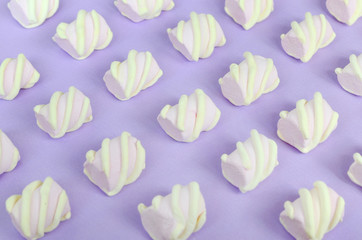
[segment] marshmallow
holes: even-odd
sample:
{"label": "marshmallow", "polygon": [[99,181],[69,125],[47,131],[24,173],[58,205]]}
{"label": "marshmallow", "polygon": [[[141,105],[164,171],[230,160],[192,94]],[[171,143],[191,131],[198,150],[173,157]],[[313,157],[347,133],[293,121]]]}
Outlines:
{"label": "marshmallow", "polygon": [[343,198],[337,194],[334,190],[330,188],[322,181],[318,181],[314,183],[314,188],[310,190],[304,188],[299,190],[299,195],[300,197],[293,202],[287,201],[284,204],[284,210],[280,215],[280,222],[284,227],[295,239],[302,240],[313,240],[322,239],[326,233],[335,228],[338,223],[342,221],[344,214],[345,202]]}
{"label": "marshmallow", "polygon": [[336,36],[331,26],[323,14],[317,15],[312,16],[310,12],[305,13],[305,20],[300,23],[293,21],[291,24],[291,30],[286,34],[281,34],[281,43],[283,48],[287,54],[297,59],[299,59],[303,62],[308,62],[317,51],[318,49],[323,48],[327,46],[333,41]]}
{"label": "marshmallow", "polygon": [[123,15],[128,18],[134,22],[139,22],[148,19],[152,19],[158,17],[162,11],[168,11],[174,8],[174,4],[173,0],[116,0],[114,3],[115,5],[121,13]]}
{"label": "marshmallow", "polygon": [[296,108],[289,112],[285,111],[280,112],[280,118],[278,122],[278,134],[279,138],[296,148],[301,152],[306,153],[312,150],[320,143],[324,142],[335,129],[337,126],[339,116],[323,98],[320,92],[315,92],[313,100],[308,101],[304,99],[299,100],[296,104]]}
{"label": "marshmallow", "polygon": [[103,190],[107,195],[112,196],[120,192],[123,187],[137,180],[145,166],[145,151],[140,141],[127,132],[123,132],[121,136],[111,139],[107,138],[103,140],[101,149],[97,151],[91,150],[86,153],[86,161],[84,164],[84,173],[89,179],[93,183]]}
{"label": "marshmallow", "polygon": [[0,69],[0,99],[13,100],[19,93],[20,89],[27,89],[33,87],[35,83],[37,83],[41,75],[38,72],[26,58],[23,54],[19,54],[16,58],[8,58],[4,60],[1,64]]}
{"label": "marshmallow", "polygon": [[10,172],[11,171],[15,168],[17,164],[20,159],[20,155],[18,150],[13,143],[4,132],[0,129],[0,175],[6,172]]}
{"label": "marshmallow", "polygon": [[53,94],[50,100],[50,103],[45,105],[38,105],[34,107],[34,110],[37,121],[37,125],[44,131],[48,133],[51,137],[55,138],[59,138],[65,135],[66,132],[70,132],[74,131],[78,129],[85,123],[89,122],[93,119],[92,115],[92,111],[89,98],[87,97],[80,91],[74,87],[70,87],[68,92],[64,93],[58,91]]}
{"label": "marshmallow", "polygon": [[85,10],[80,10],[77,15],[77,19],[69,24],[65,23],[61,23],[57,26],[56,33],[53,37],[53,39],[60,47],[74,58],[78,60],[84,59],[88,57],[94,50],[100,50],[106,48],[110,43],[113,37],[113,34],[104,18],[94,10],[90,12],[86,12]]}
{"label": "marshmallow", "polygon": [[356,20],[362,16],[362,0],[327,0],[326,2],[326,6],[331,15],[333,15],[337,20],[346,24],[351,25],[356,22]]}
{"label": "marshmallow", "polygon": [[10,216],[15,227],[23,237],[29,240],[34,240],[43,237],[45,233],[52,231],[57,227],[61,221],[68,220],[71,216],[71,211],[68,198],[66,193],[52,178],[48,177],[43,182],[39,181],[34,181],[25,187],[21,195],[14,195],[8,198],[6,202],[6,209]]}
{"label": "marshmallow", "polygon": [[57,12],[59,5],[59,0],[12,0],[8,3],[8,7],[13,17],[25,28],[33,28],[43,24],[46,19],[51,17]]}
{"label": "marshmallow", "polygon": [[237,106],[248,105],[258,99],[261,95],[273,91],[277,87],[280,82],[277,71],[272,59],[256,55],[252,55],[249,51],[244,53],[245,60],[238,65],[234,63],[230,65],[230,70],[224,77],[219,79],[219,83],[223,94],[230,102]]}
{"label": "marshmallow", "polygon": [[164,197],[159,195],[153,198],[151,206],[147,207],[143,204],[139,204],[138,208],[144,228],[153,240],[186,240],[194,232],[199,231],[206,221],[206,211],[204,199],[201,193],[197,182],[191,182],[188,186],[175,185],[172,189],[172,193]]}
{"label": "marshmallow", "polygon": [[246,30],[252,28],[255,24],[264,20],[270,15],[274,8],[274,4],[273,0],[225,0],[225,11],[229,16],[233,18],[234,21],[242,26]]}
{"label": "marshmallow", "polygon": [[229,155],[225,154],[221,155],[222,165],[222,172],[224,176],[230,183],[239,188],[240,191],[244,193],[254,189],[258,186],[258,184],[268,177],[272,172],[275,167],[279,164],[277,160],[277,146],[274,141],[257,132],[254,128],[251,132],[251,137],[244,142],[237,142],[236,146],[236,150]]}
{"label": "marshmallow", "polygon": [[172,29],[167,29],[168,35],[175,49],[179,51],[190,61],[197,61],[201,58],[208,58],[213,52],[215,47],[225,45],[226,41],[223,31],[218,23],[212,15],[208,14],[198,14],[194,12],[191,12],[189,21],[180,21],[176,27]]}
{"label": "marshmallow", "polygon": [[179,100],[179,103],[173,106],[167,105],[162,109],[157,119],[164,131],[171,137],[177,141],[186,142],[191,142],[197,139],[202,131],[208,131],[214,128],[218,122],[221,114],[220,111],[213,102],[201,89],[197,89],[194,93],[189,96],[183,94]]}
{"label": "marshmallow", "polygon": [[343,88],[347,91],[353,94],[360,96],[362,96],[362,54],[357,57],[356,55],[352,54],[349,58],[350,62],[349,64],[342,69],[343,68],[337,68],[336,67],[335,72],[337,75],[338,81]]}
{"label": "marshmallow", "polygon": [[127,100],[138,94],[140,91],[145,89],[151,86],[157,82],[159,78],[163,75],[163,71],[159,68],[158,64],[150,52],[138,52],[135,50],[131,50],[128,55],[128,59],[122,62],[116,61],[112,62],[110,69],[105,74],[103,79],[106,84],[107,88],[114,96],[120,100]]}
{"label": "marshmallow", "polygon": [[356,184],[362,187],[362,156],[358,153],[353,154],[354,162],[350,167],[348,171],[348,175],[351,180]]}

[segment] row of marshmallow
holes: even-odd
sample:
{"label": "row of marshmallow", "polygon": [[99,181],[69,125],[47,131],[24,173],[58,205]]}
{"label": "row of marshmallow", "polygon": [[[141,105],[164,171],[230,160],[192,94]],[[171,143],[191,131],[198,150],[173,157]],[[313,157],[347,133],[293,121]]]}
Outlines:
{"label": "row of marshmallow", "polygon": [[[148,207],[141,203],[138,208],[143,226],[153,240],[157,240],[161,239],[170,240],[185,240],[189,238],[192,233],[196,232],[202,228],[206,221],[206,207],[204,198],[197,182],[192,182],[185,186],[178,184],[172,187],[172,192],[166,196],[162,196],[158,195],[153,198],[152,204]],[[6,209],[10,216],[15,227],[24,238],[34,240],[43,237],[45,233],[52,231],[58,226],[60,222],[70,219],[71,215],[71,210],[68,197],[64,189],[60,186],[51,178],[47,177],[44,181],[35,181],[26,186],[21,195],[14,195],[8,198],[6,202]],[[311,191],[305,188],[299,189],[299,198],[291,202],[287,200],[284,204],[284,209],[280,215],[280,222],[289,233],[294,237],[301,240],[314,239],[322,239],[326,233],[335,228],[339,222],[343,221],[345,205],[345,200],[323,182],[317,181]]]}
{"label": "row of marshmallow", "polygon": [[[237,106],[248,105],[255,101],[263,94],[273,91],[278,85],[280,81],[277,70],[272,59],[256,55],[249,52],[244,53],[245,60],[238,64],[230,64],[229,71],[224,77],[219,79],[219,83],[223,94],[230,102]],[[127,100],[133,97],[143,90],[155,84],[163,74],[163,72],[150,52],[138,52],[135,50],[131,50],[128,55],[127,59],[121,62],[117,61],[112,62],[110,68],[105,74],[103,78],[108,90],[119,100]],[[26,58],[23,54],[19,54],[17,58],[8,58],[3,61],[0,66],[0,99],[13,100],[19,93],[20,89],[25,89],[33,87],[35,83],[40,79],[40,74]],[[362,54],[358,56],[352,54],[350,57],[350,63],[342,69],[338,67],[335,71],[339,82],[344,89],[351,93],[362,96]]]}
{"label": "row of marshmallow", "polygon": [[[121,136],[111,139],[107,138],[103,140],[101,147],[98,151],[91,150],[87,152],[84,167],[84,172],[92,182],[101,188],[107,195],[112,196],[119,193],[124,186],[133,182],[138,178],[145,167],[145,150],[140,141],[126,132],[123,132]],[[229,155],[223,154],[221,158],[222,162],[222,172],[227,180],[244,192],[254,189],[260,182],[270,175],[274,168],[278,165],[277,156],[277,146],[275,142],[254,130],[251,130],[251,137],[244,142],[238,142],[236,145],[236,150]],[[19,151],[5,133],[0,130],[0,174],[11,171],[15,168],[20,158]],[[357,152],[354,156],[354,162],[349,169],[348,174],[352,181],[361,186],[362,186],[362,158]],[[278,124],[279,129],[287,128],[289,136],[292,131],[297,129],[290,129],[291,122],[281,118]],[[314,132],[319,132],[325,138],[329,135],[324,131],[317,130]],[[302,140],[294,136],[288,140],[295,140],[291,144]],[[282,137],[281,132],[278,130],[279,137]],[[311,143],[315,139],[309,139]],[[299,131],[298,135],[303,135]]]}
{"label": "row of marshmallow", "polygon": [[[13,17],[25,28],[33,28],[42,24],[47,19],[51,17],[57,12],[59,5],[59,0],[12,0],[8,3],[8,7]],[[257,23],[266,19],[274,9],[274,0],[225,0],[225,12],[246,30],[250,29]],[[173,0],[116,0],[114,4],[123,15],[136,23],[148,19],[152,19],[159,16],[162,11],[169,11],[175,7]],[[339,21],[351,25],[362,16],[362,0],[326,0],[326,6],[329,12]]]}
{"label": "row of marshmallow", "polygon": [[[37,27],[44,23],[46,19],[50,18],[58,11],[59,5],[59,0],[12,0],[8,3],[8,7],[13,17],[25,28],[32,28]],[[113,2],[123,16],[124,15],[135,22],[139,22],[146,19],[151,19],[156,17],[160,15],[161,11],[166,11],[171,10],[174,6],[173,0],[141,0],[143,1],[135,0],[117,0]]]}
{"label": "row of marshmallow", "polygon": [[[94,10],[87,12],[84,10],[80,10],[75,21],[69,23],[60,23],[57,28],[53,40],[63,49],[73,57],[78,60],[87,58],[94,50],[100,50],[106,48],[110,43],[113,38],[113,33],[104,18]],[[212,15],[208,14],[198,14],[191,11],[190,18],[187,22],[181,20],[175,28],[167,30],[170,39],[174,47],[179,51],[190,61],[197,61],[201,58],[206,58],[211,55],[215,47],[225,45],[226,39],[221,27]],[[335,33],[323,14],[313,16],[308,12],[304,21],[300,23],[293,21],[291,25],[292,29],[286,34],[281,34],[282,42],[282,46],[287,54],[305,62],[309,61],[319,48],[322,48],[330,44],[335,39]],[[261,20],[268,16],[273,7],[272,1],[264,0],[272,3],[266,4],[265,9],[259,4],[255,4],[254,8],[259,14]],[[226,7],[226,11],[233,16],[234,11],[243,11],[246,7],[233,1],[229,1],[231,6],[237,4],[240,8],[230,8]],[[247,17],[251,18],[245,24],[246,29],[256,22],[258,18]],[[245,12],[240,16],[235,12],[235,19],[246,19]],[[169,6],[169,2],[164,6]],[[14,4],[18,1],[14,0]]]}

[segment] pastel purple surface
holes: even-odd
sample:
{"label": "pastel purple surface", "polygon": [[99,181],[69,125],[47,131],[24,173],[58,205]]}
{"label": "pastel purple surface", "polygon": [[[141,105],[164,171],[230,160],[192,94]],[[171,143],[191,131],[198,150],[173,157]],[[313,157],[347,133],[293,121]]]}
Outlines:
{"label": "pastel purple surface", "polygon": [[[225,240],[244,239],[293,239],[283,228],[278,220],[285,200],[295,200],[298,196],[298,188],[311,188],[315,180],[323,180],[346,200],[345,219],[324,239],[362,239],[361,188],[351,182],[347,174],[354,152],[362,152],[362,99],[344,91],[338,84],[334,69],[346,66],[350,54],[361,54],[362,19],[350,27],[338,22],[327,12],[324,0],[275,0],[275,9],[267,19],[246,32],[224,13],[224,0],[175,0],[175,9],[163,13],[157,19],[134,23],[121,15],[111,1],[81,1],[61,0],[58,12],[39,27],[34,29],[24,29],[12,18],[4,0],[0,7],[0,60],[23,53],[40,73],[40,81],[31,89],[22,91],[14,101],[0,101],[0,128],[9,136],[20,151],[21,159],[14,171],[0,176],[0,239],[9,240],[23,239],[13,226],[5,209],[5,201],[11,194],[19,194],[29,182],[51,176],[67,191],[72,209],[72,218],[44,237],[49,240],[148,239],[148,235],[143,229],[137,209],[139,202],[149,205],[156,194],[167,195],[174,184],[186,184],[192,181],[198,181],[207,206],[207,221],[203,228],[189,239],[221,239]],[[124,187],[118,195],[110,198],[89,181],[83,172],[86,151],[99,149],[104,138],[117,136],[127,130],[141,141],[146,150],[146,169],[136,182]],[[303,154],[277,138],[276,128],[280,110],[293,110],[298,99],[312,99],[315,91],[320,91],[329,103],[340,115],[339,124],[328,140],[309,153]],[[236,141],[245,141],[253,128],[276,141],[279,148],[279,164],[271,175],[254,190],[243,195],[222,177],[220,155],[234,151]],[[182,94],[190,94],[197,88],[203,89],[221,110],[221,120],[213,131],[203,133],[195,143],[178,143],[165,134],[155,119],[165,104],[175,105]],[[218,81],[227,72],[230,63],[241,63],[245,51],[273,58],[280,77],[280,85],[274,92],[264,95],[248,107],[235,107],[222,96]],[[73,84],[90,98],[95,120],[55,141],[37,127],[33,110],[34,105],[48,103],[52,93],[58,90],[65,91]],[[57,46],[51,39],[59,22],[72,22],[80,9],[96,9],[106,20],[114,33],[114,38],[108,48],[93,53],[87,60],[76,61]],[[123,103],[108,92],[102,78],[113,60],[125,60],[130,49],[151,52],[165,73],[154,86]],[[227,42],[224,47],[216,48],[211,57],[197,62],[189,62],[173,48],[165,29],[177,26],[178,20],[187,20],[191,11],[213,14],[224,30]],[[302,21],[307,10],[317,14],[324,13],[338,36],[331,45],[318,51],[308,63],[303,63],[288,56],[281,48],[280,35],[289,31],[291,20]]]}

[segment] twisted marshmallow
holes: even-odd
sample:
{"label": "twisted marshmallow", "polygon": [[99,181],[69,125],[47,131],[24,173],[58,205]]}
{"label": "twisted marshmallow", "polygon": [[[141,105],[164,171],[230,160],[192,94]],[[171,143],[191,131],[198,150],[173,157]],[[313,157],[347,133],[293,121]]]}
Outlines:
{"label": "twisted marshmallow", "polygon": [[267,178],[278,164],[277,157],[277,146],[274,141],[257,132],[254,128],[251,132],[251,137],[244,142],[237,142],[236,146],[236,150],[229,155],[225,154],[221,155],[222,165],[222,172],[224,176],[230,183],[239,188],[242,193],[255,189],[258,184]]}
{"label": "twisted marshmallow", "polygon": [[185,240],[194,232],[198,232],[204,224],[206,220],[206,211],[204,199],[201,193],[197,182],[191,182],[188,186],[175,185],[172,189],[172,193],[164,197],[159,195],[153,198],[151,206],[147,207],[143,204],[139,204],[138,209],[140,213],[143,226],[153,240]]}
{"label": "twisted marshmallow", "polygon": [[353,94],[360,96],[362,96],[362,54],[357,57],[356,55],[352,54],[349,58],[350,62],[349,64],[342,69],[343,68],[337,68],[336,67],[335,72],[337,75],[338,81],[343,88],[347,91]]}
{"label": "twisted marshmallow", "polygon": [[158,117],[158,122],[166,133],[177,141],[187,142],[191,142],[197,139],[202,131],[208,131],[214,128],[218,122],[220,117],[220,111],[212,101],[201,89],[197,89],[191,96],[183,95],[181,97],[178,104],[173,106],[167,105],[162,109]]}
{"label": "twisted marshmallow", "polygon": [[35,83],[39,80],[40,76],[38,72],[26,58],[23,54],[18,54],[17,58],[11,59],[13,58],[8,58],[4,60],[1,64],[0,69],[0,99],[11,100],[15,98],[19,93],[20,89],[25,89],[33,87]]}
{"label": "twisted marshmallow", "polygon": [[299,100],[296,105],[296,108],[289,112],[284,110],[280,114],[280,118],[278,122],[278,134],[279,138],[293,146],[303,153],[306,153],[315,148],[320,143],[324,142],[335,129],[337,126],[339,116],[322,97],[321,93],[317,92],[314,95],[314,99],[310,101],[306,101],[305,99]]}
{"label": "twisted marshmallow", "polygon": [[325,234],[337,226],[337,224],[342,221],[344,214],[345,201],[334,190],[330,188],[323,182],[319,181],[314,183],[314,188],[310,190],[304,188],[299,190],[300,197],[293,202],[287,201],[283,204],[285,209],[280,215],[280,221],[286,230],[295,238],[299,240],[313,240],[322,239]]}
{"label": "twisted marshmallow", "polygon": [[127,132],[123,132],[121,136],[111,139],[107,138],[103,140],[101,149],[97,151],[91,150],[87,152],[86,156],[87,160],[84,164],[84,173],[90,180],[92,182],[104,191],[107,195],[112,196],[120,192],[123,187],[137,180],[145,166],[145,151],[140,141]]}
{"label": "twisted marshmallow", "polygon": [[74,87],[70,87],[68,92],[64,93],[58,91],[53,94],[50,100],[50,103],[45,105],[38,105],[34,107],[34,110],[37,121],[38,126],[44,131],[48,133],[51,137],[55,138],[59,138],[65,135],[66,132],[74,131],[80,128],[83,124],[88,122],[92,120],[92,111],[89,98],[87,97],[80,91]]}
{"label": "twisted marshmallow", "polygon": [[262,21],[266,19],[274,9],[274,4],[273,0],[225,0],[225,12],[231,17],[232,17],[235,22],[243,26],[244,29],[247,30],[253,27],[257,23]]}
{"label": "twisted marshmallow", "polygon": [[197,61],[201,58],[205,58],[209,57],[217,46],[223,46],[226,42],[224,34],[219,24],[212,15],[208,14],[198,14],[194,12],[191,12],[189,21],[180,21],[176,27],[172,29],[169,28],[167,31],[170,39],[175,49],[179,51],[190,61]]}
{"label": "twisted marshmallow", "polygon": [[16,166],[18,162],[20,159],[20,155],[18,150],[13,143],[8,137],[1,129],[0,131],[0,175],[4,173],[5,172],[9,172],[13,170]]}
{"label": "twisted marshmallow", "polygon": [[104,18],[94,10],[90,12],[86,12],[85,10],[79,10],[76,20],[69,24],[65,23],[61,23],[57,26],[56,33],[53,37],[53,40],[64,50],[74,58],[78,60],[84,59],[88,57],[94,50],[100,50],[106,48],[110,43],[113,37],[113,34]]}
{"label": "twisted marshmallow", "polygon": [[327,46],[333,41],[336,36],[331,26],[323,14],[317,15],[312,16],[310,12],[305,13],[305,20],[300,23],[293,21],[291,24],[292,29],[286,34],[281,34],[281,43],[283,48],[287,54],[297,59],[299,59],[303,62],[308,62],[318,49],[323,48]]}
{"label": "twisted marshmallow", "polygon": [[59,0],[12,0],[8,3],[8,7],[12,15],[23,27],[28,28],[33,28],[43,24],[46,19],[51,17],[55,14],[58,9],[59,5]]}
{"label": "twisted marshmallow", "polygon": [[351,25],[356,22],[356,20],[362,16],[362,0],[327,0],[326,2],[326,6],[331,15],[333,15],[337,20],[346,24]]}
{"label": "twisted marshmallow", "polygon": [[249,51],[244,53],[245,60],[238,65],[234,64],[230,64],[230,70],[224,77],[219,79],[219,83],[223,94],[230,102],[237,106],[248,105],[258,99],[261,95],[273,91],[277,87],[280,82],[277,71],[272,59],[261,57],[263,56],[252,55]]}
{"label": "twisted marshmallow", "polygon": [[108,70],[104,76],[103,80],[105,81],[107,88],[114,96],[121,100],[127,100],[136,95],[141,91],[151,86],[156,83],[159,78],[163,75],[163,71],[159,68],[158,64],[150,52],[138,52],[135,50],[131,50],[128,55],[128,59],[122,62],[116,61],[112,62],[110,70]]}
{"label": "twisted marshmallow", "polygon": [[121,13],[123,15],[128,18],[134,22],[138,22],[142,21],[146,19],[152,19],[158,17],[162,11],[168,11],[174,8],[174,4],[173,0],[116,0],[114,3],[115,5]]}
{"label": "twisted marshmallow", "polygon": [[39,181],[34,181],[25,187],[21,195],[14,195],[8,198],[6,202],[6,209],[10,216],[15,227],[23,237],[29,240],[34,240],[43,237],[45,233],[52,231],[58,226],[61,221],[68,220],[71,216],[71,212],[67,194],[52,178],[48,177],[43,182]]}
{"label": "twisted marshmallow", "polygon": [[362,187],[362,157],[359,153],[355,153],[353,156],[354,160],[348,171],[348,175],[351,180],[358,185]]}

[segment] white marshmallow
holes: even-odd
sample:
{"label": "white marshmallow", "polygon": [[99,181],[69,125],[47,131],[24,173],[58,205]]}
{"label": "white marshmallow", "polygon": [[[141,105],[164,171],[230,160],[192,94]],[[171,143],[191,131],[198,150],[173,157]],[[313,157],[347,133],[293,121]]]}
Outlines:
{"label": "white marshmallow", "polygon": [[312,16],[310,12],[305,13],[305,20],[299,23],[294,20],[291,24],[292,29],[286,34],[281,34],[281,43],[283,48],[287,54],[297,59],[299,59],[303,62],[308,62],[317,51],[318,49],[323,48],[327,46],[333,41],[336,36],[331,26],[323,14],[317,15]]}
{"label": "white marshmallow", "polygon": [[87,160],[84,164],[84,173],[89,179],[93,183],[103,190],[107,195],[112,196],[120,192],[123,187],[137,180],[145,166],[145,151],[140,141],[127,132],[123,132],[121,136],[111,139],[107,138],[103,140],[101,149],[97,151],[91,150],[87,152],[86,156]]}
{"label": "white marshmallow", "polygon": [[331,15],[333,15],[337,20],[346,24],[351,25],[356,22],[356,20],[362,16],[362,0],[327,0],[326,2],[326,6]]}
{"label": "white marshmallow", "polygon": [[214,128],[218,122],[220,117],[220,111],[212,101],[201,89],[197,89],[194,93],[189,96],[183,94],[179,100],[179,103],[173,106],[167,105],[162,109],[157,119],[164,131],[171,137],[177,141],[186,142],[191,142],[197,139],[202,131],[208,131]]}
{"label": "white marshmallow", "polygon": [[198,183],[192,181],[188,186],[175,185],[172,189],[172,193],[164,197],[159,195],[153,198],[151,206],[147,207],[143,204],[139,204],[138,208],[144,228],[153,240],[185,240],[190,237],[191,234],[200,230],[206,221],[206,211],[204,199],[200,191]]}
{"label": "white marshmallow", "polygon": [[337,126],[339,116],[322,97],[321,93],[315,92],[313,100],[309,101],[302,99],[297,102],[296,108],[289,112],[284,110],[280,114],[280,119],[278,122],[278,134],[279,138],[298,149],[300,152],[306,153],[315,148],[319,144],[325,141],[336,128]]}
{"label": "white marshmallow", "polygon": [[313,240],[322,239],[326,233],[330,231],[336,227],[338,223],[342,221],[344,214],[345,202],[343,198],[337,194],[334,190],[330,188],[323,182],[318,181],[314,183],[314,188],[310,190],[304,188],[299,190],[300,197],[293,202],[287,201],[283,204],[285,209],[280,215],[280,222],[284,227],[295,239],[302,240]]}
{"label": "white marshmallow", "polygon": [[348,175],[351,180],[356,184],[362,187],[362,157],[359,153],[355,153],[353,156],[354,160],[348,171]]}
{"label": "white marshmallow", "polygon": [[12,0],[8,3],[8,7],[13,17],[25,28],[33,28],[43,24],[45,20],[53,16],[57,12],[59,5],[59,0]]}
{"label": "white marshmallow", "polygon": [[100,50],[106,48],[110,43],[113,37],[113,34],[104,18],[94,10],[90,12],[86,12],[85,10],[80,10],[77,15],[77,19],[69,24],[65,23],[61,23],[57,26],[56,33],[53,37],[53,41],[55,41],[60,47],[74,58],[80,60],[87,58],[94,50]]}
{"label": "white marshmallow", "polygon": [[347,91],[353,94],[360,96],[362,96],[362,54],[357,57],[356,55],[352,54],[349,58],[350,62],[349,64],[342,69],[343,68],[337,68],[336,67],[335,72],[337,75],[338,81],[343,88]]}
{"label": "white marshmallow", "polygon": [[174,4],[173,0],[117,0],[113,2],[121,13],[123,15],[128,18],[134,22],[139,22],[148,19],[152,19],[158,17],[162,11],[168,11],[174,8]]}
{"label": "white marshmallow", "polygon": [[255,24],[264,20],[270,15],[274,8],[274,4],[273,0],[225,0],[225,11],[229,16],[233,18],[234,21],[242,26],[246,30],[252,28]]}
{"label": "white marshmallow", "polygon": [[53,94],[50,100],[50,103],[45,105],[38,105],[34,107],[34,110],[37,121],[37,125],[44,131],[48,133],[52,138],[58,138],[63,137],[65,133],[74,131],[78,129],[85,123],[89,122],[93,119],[92,115],[92,111],[89,98],[87,97],[80,91],[74,87],[70,87],[68,92],[64,93],[58,91]]}
{"label": "white marshmallow", "polygon": [[248,191],[252,190],[258,186],[258,184],[267,178],[278,164],[277,157],[277,146],[274,141],[257,132],[254,128],[251,132],[251,137],[244,142],[237,142],[236,146],[236,150],[229,155],[223,154],[221,158],[222,162],[222,172],[224,176],[230,183],[239,188],[240,191],[244,193]]}
{"label": "white marshmallow", "polygon": [[60,222],[70,219],[71,215],[71,211],[67,194],[51,177],[47,177],[44,181],[34,181],[25,187],[21,195],[14,195],[8,198],[6,202],[6,209],[10,216],[15,227],[23,237],[29,240],[34,240],[43,237],[45,233],[52,231],[57,228]]}
{"label": "white marshmallow", "polygon": [[249,51],[244,53],[245,60],[238,65],[234,63],[230,65],[230,70],[224,77],[219,79],[219,83],[223,94],[230,102],[237,106],[248,105],[255,101],[263,94],[273,91],[277,87],[280,82],[277,71],[272,59],[256,55],[252,55]]}
{"label": "white marshmallow", "polygon": [[140,91],[150,87],[157,82],[159,78],[163,75],[163,71],[159,68],[158,64],[150,52],[138,52],[135,50],[131,50],[128,55],[128,59],[122,62],[116,61],[112,62],[110,70],[107,71],[103,79],[106,84],[107,88],[114,96],[120,100],[127,100],[138,94]]}
{"label": "white marshmallow", "polygon": [[226,41],[223,31],[218,23],[212,15],[208,14],[198,14],[194,12],[191,12],[189,21],[180,21],[176,27],[172,29],[169,28],[167,31],[170,39],[175,49],[179,51],[190,61],[197,61],[201,58],[208,58],[213,52],[215,47],[225,45]]}
{"label": "white marshmallow", "polygon": [[0,175],[6,172],[9,172],[13,170],[17,165],[17,164],[20,159],[20,155],[18,150],[11,140],[8,137],[1,129],[0,132]]}
{"label": "white marshmallow", "polygon": [[19,93],[20,89],[27,89],[33,87],[38,81],[40,77],[39,73],[26,58],[23,54],[19,54],[16,58],[8,58],[4,60],[1,64],[0,69],[0,99],[13,100]]}

